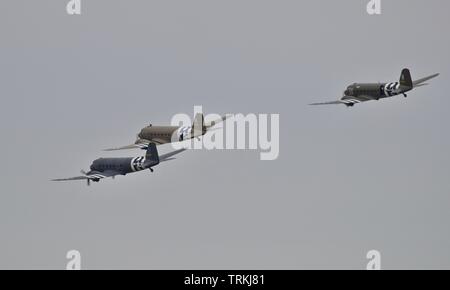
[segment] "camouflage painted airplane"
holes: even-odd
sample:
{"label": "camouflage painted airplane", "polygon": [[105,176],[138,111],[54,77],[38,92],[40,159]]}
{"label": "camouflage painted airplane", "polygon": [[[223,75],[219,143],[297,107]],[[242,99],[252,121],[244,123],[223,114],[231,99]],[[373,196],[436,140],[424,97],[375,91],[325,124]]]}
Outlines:
{"label": "camouflage painted airplane", "polygon": [[402,70],[399,82],[383,83],[355,83],[347,87],[343,94],[343,96],[340,100],[321,103],[314,103],[309,105],[320,105],[343,104],[350,108],[352,105],[372,100],[377,100],[402,94],[405,98],[407,96],[406,92],[410,91],[414,88],[427,85],[425,82],[440,75],[438,73],[427,77],[412,81],[411,75],[409,70],[405,68]]}
{"label": "camouflage painted airplane", "polygon": [[100,179],[110,177],[114,178],[117,175],[124,175],[148,169],[153,173],[153,167],[162,162],[174,159],[173,156],[185,150],[183,149],[176,150],[159,156],[155,144],[151,143],[148,147],[145,156],[136,157],[110,158],[101,158],[94,160],[90,167],[90,172],[80,171],[84,175],[75,177],[59,179],[53,179],[52,181],[86,180],[88,185],[90,185],[90,181],[98,182]]}
{"label": "camouflage painted airplane", "polygon": [[203,114],[199,113],[195,115],[193,124],[189,127],[185,126],[177,127],[179,126],[154,126],[151,124],[143,128],[138,134],[134,144],[128,145],[122,147],[105,149],[105,151],[140,148],[145,150],[151,142],[158,145],[186,140],[201,136],[207,133],[207,131],[217,124],[225,120],[228,116],[224,116],[219,119],[206,124],[205,123]]}

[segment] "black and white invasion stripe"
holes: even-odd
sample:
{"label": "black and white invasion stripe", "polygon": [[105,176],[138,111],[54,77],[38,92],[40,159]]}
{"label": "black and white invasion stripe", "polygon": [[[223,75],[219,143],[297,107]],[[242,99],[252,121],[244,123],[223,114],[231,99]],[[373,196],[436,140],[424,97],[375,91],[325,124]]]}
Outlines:
{"label": "black and white invasion stripe", "polygon": [[400,83],[398,82],[391,82],[393,83],[388,83],[384,85],[383,90],[384,94],[387,96],[393,96],[399,94]]}
{"label": "black and white invasion stripe", "polygon": [[132,171],[139,171],[144,169],[145,156],[140,156],[142,157],[136,157],[131,160],[131,167]]}

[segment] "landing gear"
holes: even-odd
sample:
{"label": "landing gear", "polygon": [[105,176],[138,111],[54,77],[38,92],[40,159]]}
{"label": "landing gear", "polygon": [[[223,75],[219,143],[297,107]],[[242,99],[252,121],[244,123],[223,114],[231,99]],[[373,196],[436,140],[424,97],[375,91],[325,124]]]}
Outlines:
{"label": "landing gear", "polygon": [[149,168],[150,171],[153,172],[154,172],[153,168]]}
{"label": "landing gear", "polygon": [[407,98],[407,94],[405,93],[403,93],[403,95],[406,99]]}

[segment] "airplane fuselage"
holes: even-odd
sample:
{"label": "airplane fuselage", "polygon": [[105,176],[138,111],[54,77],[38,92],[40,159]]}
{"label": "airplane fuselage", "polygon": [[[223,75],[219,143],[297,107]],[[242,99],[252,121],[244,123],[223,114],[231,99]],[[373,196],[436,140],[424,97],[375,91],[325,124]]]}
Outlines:
{"label": "airplane fuselage", "polygon": [[191,126],[154,126],[151,124],[141,129],[137,135],[137,138],[133,144],[124,146],[117,148],[110,148],[104,151],[108,151],[138,148],[143,149],[147,149],[149,143],[153,143],[157,145],[183,141],[188,139],[197,138],[205,134],[209,128],[226,119],[225,115],[219,120],[211,121],[206,125],[204,121],[204,117],[202,113],[197,113]]}
{"label": "airplane fuselage", "polygon": [[411,87],[402,86],[399,82],[391,82],[389,83],[355,83],[347,87],[341,99],[343,101],[349,101],[347,105],[352,106],[355,102],[359,102],[362,100],[377,100],[402,94],[406,96],[405,93],[411,90]]}
{"label": "airplane fuselage", "polygon": [[150,143],[147,147],[145,156],[133,157],[99,158],[93,161],[90,167],[90,172],[80,171],[84,175],[66,178],[51,179],[54,181],[62,181],[85,180],[89,186],[91,181],[97,182],[102,179],[110,177],[113,178],[118,175],[123,175],[148,169],[153,172],[153,167],[157,165],[162,161],[174,159],[173,156],[185,150],[183,149],[176,150],[159,156],[155,143]]}
{"label": "airplane fuselage", "polygon": [[438,73],[413,81],[409,69],[405,68],[402,71],[398,82],[382,83],[355,83],[347,87],[343,94],[343,97],[336,101],[322,102],[309,104],[312,105],[330,105],[343,104],[349,107],[354,106],[355,104],[373,100],[378,100],[402,94],[406,98],[407,96],[406,92],[408,92],[415,88],[422,86],[427,85],[426,81],[436,77],[440,74]]}
{"label": "airplane fuselage", "polygon": [[[185,140],[190,139],[199,134],[194,134],[193,126],[184,126],[180,127],[174,126],[152,126],[152,125],[143,128],[138,134],[138,139],[151,140],[160,140],[160,143],[170,143],[176,141],[181,141]],[[204,135],[206,133],[206,129],[202,130],[204,131],[198,130],[200,131],[200,135]]]}
{"label": "airplane fuselage", "polygon": [[[156,165],[159,163],[151,160],[146,160],[145,156],[138,157],[112,158],[101,158],[94,160],[90,167],[90,172],[87,173],[94,177],[96,173],[100,173],[108,171],[114,171],[124,175],[135,172],[147,169],[151,169],[151,167]],[[99,181],[97,180],[93,179],[93,181]]]}

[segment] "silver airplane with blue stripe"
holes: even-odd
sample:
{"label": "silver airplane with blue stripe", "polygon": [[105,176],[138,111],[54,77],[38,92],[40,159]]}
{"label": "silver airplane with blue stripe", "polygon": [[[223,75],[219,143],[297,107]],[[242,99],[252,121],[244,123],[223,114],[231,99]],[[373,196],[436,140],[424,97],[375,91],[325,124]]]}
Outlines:
{"label": "silver airplane with blue stripe", "polygon": [[342,104],[351,107],[358,103],[374,100],[378,100],[399,95],[407,97],[406,93],[417,87],[428,85],[427,81],[438,76],[438,73],[413,81],[409,69],[405,68],[401,73],[400,79],[398,82],[382,83],[355,83],[347,87],[343,94],[343,96],[340,100],[328,102],[309,104],[312,105],[327,105]]}
{"label": "silver airplane with blue stripe", "polygon": [[153,173],[153,167],[162,162],[174,159],[173,156],[185,150],[186,149],[179,149],[159,156],[155,143],[149,143],[145,156],[136,157],[102,158],[94,160],[90,167],[90,172],[80,171],[84,175],[68,178],[58,179],[54,179],[51,181],[63,181],[82,180],[86,180],[89,186],[91,181],[97,182],[104,178],[111,177],[113,178],[118,175],[124,175],[148,169]]}

